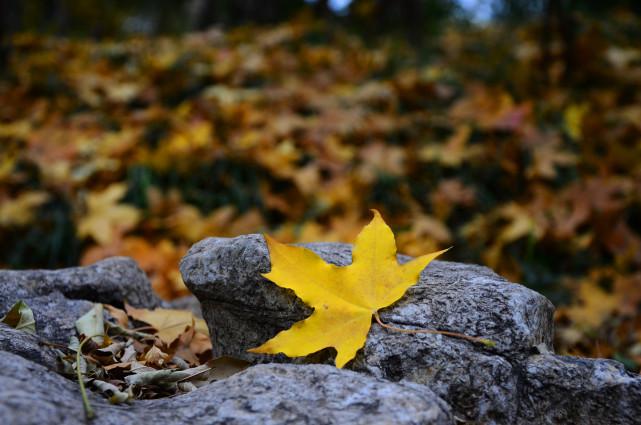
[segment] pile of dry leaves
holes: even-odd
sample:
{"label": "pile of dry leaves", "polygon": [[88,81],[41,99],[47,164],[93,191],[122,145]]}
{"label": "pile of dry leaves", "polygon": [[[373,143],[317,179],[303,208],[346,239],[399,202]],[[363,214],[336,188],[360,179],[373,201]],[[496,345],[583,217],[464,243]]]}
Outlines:
{"label": "pile of dry leaves", "polygon": [[[92,309],[75,322],[77,336],[72,337],[67,347],[51,344],[58,351],[63,373],[78,378],[86,404],[85,386],[101,393],[113,403],[120,403],[135,399],[159,398],[193,390],[209,382],[226,377],[245,368],[246,364],[239,360],[223,358],[211,359],[211,343],[206,325],[202,319],[197,319],[189,311],[165,309],[139,309],[126,305],[124,311],[110,305],[96,304]],[[1,320],[15,328],[34,333],[36,329],[33,313],[24,302],[20,301]]]}

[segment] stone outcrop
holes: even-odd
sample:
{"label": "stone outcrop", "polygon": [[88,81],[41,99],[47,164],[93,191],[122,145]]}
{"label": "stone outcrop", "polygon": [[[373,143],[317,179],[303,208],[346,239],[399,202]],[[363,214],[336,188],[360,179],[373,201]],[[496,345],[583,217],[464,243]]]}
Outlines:
{"label": "stone outcrop", "polygon": [[[160,301],[153,293],[147,279],[133,261],[118,257],[89,266],[55,271],[0,271],[0,316],[18,300],[24,299],[35,314],[37,334],[31,335],[0,323],[0,418],[11,424],[84,424],[82,405],[76,382],[57,374],[55,343],[66,344],[74,331],[74,321],[97,301],[119,305],[126,301],[137,307],[187,308],[202,313],[210,328],[216,355],[226,355],[261,363],[228,378],[204,386],[195,391],[166,399],[136,401],[128,405],[110,405],[102,396],[89,392],[97,414],[94,424],[125,425],[151,421],[170,424],[277,424],[286,423],[329,424],[339,423],[448,424],[459,422],[485,424],[635,424],[641,416],[641,377],[627,372],[619,362],[554,355],[552,344],[552,304],[542,296],[518,284],[510,283],[484,267],[440,261],[432,262],[400,301],[380,312],[383,320],[398,327],[441,329],[494,340],[494,347],[442,335],[428,334],[406,334],[390,331],[373,323],[364,347],[343,371],[325,363],[332,363],[334,351],[330,348],[303,358],[250,354],[246,351],[308,316],[312,311],[290,291],[279,287],[260,276],[270,269],[270,259],[261,235],[247,235],[232,239],[212,238],[196,243],[180,263],[183,277],[197,298],[189,297],[169,303]],[[305,245],[327,261],[340,266],[351,263],[351,245],[322,243]],[[398,255],[400,263],[410,258]]]}
{"label": "stone outcrop", "polygon": [[152,308],[160,305],[160,300],[154,293],[145,274],[132,259],[123,257],[114,257],[83,267],[76,267],[57,270],[0,270],[0,316],[4,315],[17,300],[24,300],[34,313],[38,335],[49,342],[63,344],[68,343],[70,336],[75,335],[74,321],[91,309],[93,301],[121,306],[126,302],[136,307]]}
{"label": "stone outcrop", "polygon": [[[347,368],[392,381],[413,381],[433,390],[450,404],[457,418],[475,423],[555,423],[554,418],[565,418],[565,423],[613,423],[611,413],[601,398],[606,385],[598,361],[550,355],[543,356],[547,365],[555,359],[563,370],[555,374],[537,367],[542,360],[536,353],[552,352],[554,307],[545,297],[520,285],[507,281],[485,267],[434,260],[423,272],[417,284],[409,289],[403,298],[393,305],[381,311],[383,321],[399,327],[447,330],[493,340],[497,346],[491,347],[441,335],[396,333],[373,324],[364,347]],[[312,310],[298,299],[292,291],[278,287],[260,275],[270,270],[269,253],[261,235],[246,235],[235,238],[208,238],[194,245],[181,261],[181,271],[186,284],[201,301],[204,318],[209,325],[216,354],[234,356],[255,362],[327,363],[332,361],[333,349],[327,349],[304,358],[290,359],[283,355],[270,356],[247,353],[247,349],[258,345],[311,314]],[[636,389],[641,379],[628,375],[620,366],[611,370],[608,379],[621,387],[610,394],[618,394],[617,405],[641,404],[641,395]],[[303,244],[328,262],[340,266],[351,264],[351,245],[331,243]],[[573,403],[595,406],[590,415],[574,415],[565,411]],[[580,362],[584,375],[570,372],[570,366]],[[565,394],[575,394],[575,400],[556,403]],[[579,391],[588,382],[593,384],[591,390]],[[624,415],[619,418],[621,423],[633,423]],[[399,262],[409,261],[409,257],[398,255]],[[546,382],[537,389],[537,382]]]}
{"label": "stone outcrop", "polygon": [[[222,424],[241,425],[294,423],[299,424],[383,424],[442,425],[454,423],[448,405],[423,386],[407,383],[397,384],[324,365],[274,365],[255,366],[226,379],[209,384],[192,392],[165,399],[136,401],[129,405],[111,405],[103,397],[90,392],[89,396],[96,415],[91,423],[95,425],[130,425],[142,423],[208,425]],[[52,372],[48,369],[14,354],[0,351],[0,417],[3,423],[15,425],[86,424],[78,384]]]}

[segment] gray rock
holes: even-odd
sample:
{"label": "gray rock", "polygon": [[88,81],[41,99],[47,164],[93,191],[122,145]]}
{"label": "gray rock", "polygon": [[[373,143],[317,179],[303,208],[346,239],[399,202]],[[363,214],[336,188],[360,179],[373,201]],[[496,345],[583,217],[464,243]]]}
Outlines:
{"label": "gray rock", "polygon": [[590,359],[546,354],[532,356],[524,365],[524,382],[521,386],[519,417],[519,424],[562,424],[566,423],[599,425],[622,424],[637,424],[641,422],[641,376],[626,372],[622,364],[615,361],[600,359]]}
{"label": "gray rock", "polygon": [[113,257],[85,267],[78,267],[56,270],[26,270],[22,271],[0,270],[0,316],[4,315],[18,300],[23,299],[34,313],[38,335],[50,343],[68,344],[70,336],[75,334],[74,322],[92,307],[92,302],[110,303],[119,306],[125,301],[137,307],[153,308],[160,305],[160,300],[153,292],[145,274],[132,259],[121,257]]}
{"label": "gray rock", "polygon": [[[382,321],[402,327],[445,330],[492,339],[497,345],[492,349],[466,341],[440,335],[412,335],[390,332],[373,323],[365,346],[347,367],[382,378],[396,381],[404,379],[428,385],[453,406],[456,415],[464,419],[488,423],[512,423],[517,416],[518,376],[513,364],[527,357],[534,346],[541,345],[552,350],[553,306],[545,297],[520,285],[511,283],[484,267],[435,260],[422,273],[420,279],[399,302],[381,311]],[[181,261],[181,273],[186,284],[201,302],[204,317],[209,326],[216,355],[229,355],[256,362],[275,361],[293,361],[282,355],[270,356],[249,354],[246,350],[258,345],[311,314],[311,309],[303,304],[292,291],[281,288],[260,276],[271,268],[268,253],[262,235],[247,235],[231,239],[209,238],[195,244]],[[341,266],[351,263],[351,245],[328,243],[303,245],[320,255],[326,261]],[[329,349],[302,360],[323,362],[328,360],[333,350]],[[398,256],[401,262],[409,261],[409,257]]]}
{"label": "gray rock", "polygon": [[191,295],[187,295],[170,301],[162,301],[160,307],[168,309],[190,310],[194,315],[194,316],[198,318],[203,318],[202,313],[201,306],[199,300],[195,296]]}
{"label": "gray rock", "polygon": [[481,349],[467,342],[438,335],[421,334],[411,335],[390,332],[377,325],[373,325],[363,350],[349,366],[351,369],[393,381],[406,380],[426,385],[453,406],[456,416],[462,419],[484,423],[512,424],[516,416],[518,404],[518,374],[509,359],[486,350]]}
{"label": "gray rock", "polygon": [[53,370],[57,370],[57,356],[56,352],[36,335],[15,329],[3,323],[0,323],[0,352],[4,351],[18,355],[26,359],[44,366]]}
{"label": "gray rock", "polygon": [[[123,425],[144,423],[181,424],[295,424],[452,424],[453,420],[447,405],[424,386],[409,383],[395,384],[352,372],[322,365],[299,366],[274,364],[256,366],[224,380],[207,385],[193,392],[166,399],[137,401],[130,405],[111,406],[102,396],[90,393],[90,399],[97,416],[91,423],[97,425]],[[76,383],[51,372],[46,368],[9,353],[0,352],[0,416],[5,423],[14,425],[85,424],[81,399]]]}
{"label": "gray rock", "polygon": [[[419,282],[408,290],[406,295],[393,306],[380,312],[383,320],[394,324],[452,331],[492,339],[496,344],[495,351],[502,353],[518,353],[540,344],[552,348],[553,323],[552,318],[554,307],[545,297],[520,285],[509,282],[485,267],[434,260],[422,273]],[[235,238],[208,238],[194,245],[182,260],[180,268],[185,283],[201,302],[204,316],[210,325],[218,355],[233,355],[252,360],[261,357],[246,353],[247,349],[256,346],[311,314],[311,309],[299,300],[291,290],[281,288],[260,276],[271,268],[266,246],[261,235],[246,235]],[[351,264],[351,245],[334,243],[303,244],[330,263],[341,266]],[[409,257],[399,256],[400,263],[408,261]]]}
{"label": "gray rock", "polygon": [[0,270],[0,310],[4,310],[11,306],[16,300],[51,294],[57,292],[69,299],[78,299],[120,305],[125,301],[134,306],[150,308],[159,305],[160,301],[154,293],[146,276],[134,260],[126,257],[112,257],[84,267],[77,267],[55,270]]}

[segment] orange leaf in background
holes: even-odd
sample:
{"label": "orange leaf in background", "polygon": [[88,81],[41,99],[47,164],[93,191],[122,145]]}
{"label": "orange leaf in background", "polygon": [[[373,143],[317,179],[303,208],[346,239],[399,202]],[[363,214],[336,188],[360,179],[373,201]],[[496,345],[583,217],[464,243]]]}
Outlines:
{"label": "orange leaf in background", "polygon": [[183,245],[176,245],[168,239],[164,239],[155,244],[139,237],[132,236],[116,239],[109,245],[92,247],[85,251],[81,259],[81,264],[86,265],[111,256],[127,256],[133,258],[147,274],[155,291],[162,298],[168,300],[189,294],[178,269],[178,263],[188,248]]}

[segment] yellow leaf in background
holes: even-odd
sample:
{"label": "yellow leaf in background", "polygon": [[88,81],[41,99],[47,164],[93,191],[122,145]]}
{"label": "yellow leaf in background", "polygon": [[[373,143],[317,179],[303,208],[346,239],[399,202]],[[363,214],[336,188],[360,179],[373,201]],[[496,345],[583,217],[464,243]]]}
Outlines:
{"label": "yellow leaf in background", "polygon": [[0,226],[8,226],[13,225],[20,226],[25,225],[31,222],[34,216],[34,210],[48,199],[49,195],[44,192],[26,192],[19,195],[17,198],[9,200],[3,200],[0,204]]}
{"label": "yellow leaf in background", "polygon": [[601,289],[597,283],[587,280],[582,282],[579,288],[578,299],[580,303],[576,304],[565,309],[567,315],[577,327],[582,328],[594,329],[599,326],[615,311],[621,302],[621,298],[619,294],[611,294]]}
{"label": "yellow leaf in background", "polygon": [[472,133],[472,128],[468,125],[460,125],[445,143],[439,144],[430,144],[422,148],[418,153],[418,157],[424,161],[434,161],[449,167],[458,167],[465,161],[481,154],[481,149],[477,146],[469,146],[468,142]]}
{"label": "yellow leaf in background", "polygon": [[104,84],[104,89],[107,97],[110,101],[118,103],[125,103],[129,102],[134,99],[139,94],[141,90],[141,86],[139,84],[128,82],[115,82],[111,81],[109,84]]}
{"label": "yellow leaf in background", "polygon": [[23,138],[27,137],[32,129],[32,124],[27,120],[22,120],[9,123],[0,123],[0,137],[8,137]]}
{"label": "yellow leaf in background", "polygon": [[95,241],[102,245],[106,245],[110,243],[115,236],[123,233],[135,227],[140,219],[140,211],[134,207],[126,205],[120,205],[117,203],[124,195],[127,189],[125,183],[117,183],[111,185],[104,190],[99,192],[91,192],[87,197],[87,214],[79,220],[78,227],[78,235],[81,237],[87,237],[91,236]]}
{"label": "yellow leaf in background", "polygon": [[191,311],[187,310],[164,309],[158,308],[153,310],[136,308],[129,305],[125,304],[125,309],[128,315],[137,320],[147,323],[157,330],[157,334],[160,339],[168,345],[181,335],[187,326],[191,326],[194,322],[196,332],[210,335],[205,320],[196,318]]}
{"label": "yellow leaf in background", "polygon": [[389,146],[381,142],[374,142],[362,148],[359,155],[362,159],[362,163],[358,169],[358,173],[361,179],[366,182],[371,182],[375,181],[377,177],[381,172],[389,175],[400,176],[405,173],[406,165],[406,153],[403,149],[396,146]]}
{"label": "yellow leaf in background", "polygon": [[564,112],[564,122],[565,128],[567,133],[572,139],[577,140],[581,139],[582,135],[582,124],[584,115],[586,114],[589,108],[588,105],[583,103],[584,104],[573,104],[566,108]]}
{"label": "yellow leaf in background", "polygon": [[327,263],[314,253],[304,248],[281,244],[266,235],[271,261],[271,271],[264,276],[281,287],[291,289],[307,304],[314,308],[313,314],[305,320],[296,323],[289,329],[281,332],[271,339],[250,352],[272,354],[283,353],[291,357],[302,356],[315,352],[327,347],[333,347],[337,350],[336,366],[342,368],[364,344],[371,325],[372,316],[381,308],[388,306],[401,298],[409,287],[415,284],[421,271],[444,250],[419,257],[403,265],[399,265],[396,258],[396,246],[393,234],[378,212],[374,210],[374,218],[358,235],[352,254],[353,262],[350,266],[338,267]]}
{"label": "yellow leaf in background", "polygon": [[438,245],[451,242],[452,237],[449,229],[443,222],[428,215],[420,214],[416,214],[416,217],[412,221],[411,229],[398,235],[397,240],[399,246],[405,254],[414,256],[424,252],[436,249]]}

